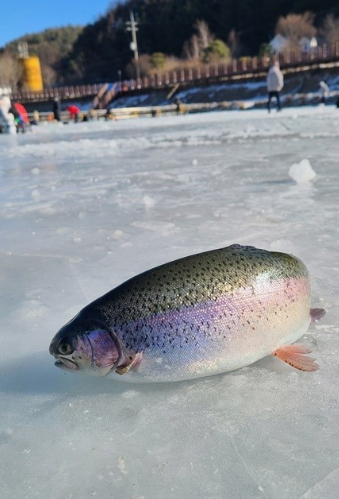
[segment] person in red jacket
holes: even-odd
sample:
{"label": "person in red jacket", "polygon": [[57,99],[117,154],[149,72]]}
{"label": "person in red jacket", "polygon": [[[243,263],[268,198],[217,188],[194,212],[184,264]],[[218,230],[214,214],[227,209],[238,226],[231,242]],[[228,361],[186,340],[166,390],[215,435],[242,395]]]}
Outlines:
{"label": "person in red jacket", "polygon": [[73,120],[74,120],[75,123],[78,122],[79,114],[80,110],[76,105],[72,104],[71,104],[66,107],[68,108],[66,108],[70,115],[70,119]]}

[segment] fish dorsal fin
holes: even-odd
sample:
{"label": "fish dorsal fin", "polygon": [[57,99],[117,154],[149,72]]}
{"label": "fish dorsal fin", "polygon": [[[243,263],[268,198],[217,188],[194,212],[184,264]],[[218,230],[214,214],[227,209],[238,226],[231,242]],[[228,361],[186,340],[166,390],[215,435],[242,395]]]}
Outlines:
{"label": "fish dorsal fin", "polygon": [[326,313],[327,312],[323,309],[319,308],[315,308],[310,310],[311,320],[311,322],[316,322],[323,317]]}
{"label": "fish dorsal fin", "polygon": [[302,345],[295,344],[293,345],[289,345],[283,346],[277,349],[274,353],[274,355],[291,366],[297,369],[304,371],[313,371],[317,370],[319,366],[314,362],[316,361],[312,358],[306,355],[312,351]]}

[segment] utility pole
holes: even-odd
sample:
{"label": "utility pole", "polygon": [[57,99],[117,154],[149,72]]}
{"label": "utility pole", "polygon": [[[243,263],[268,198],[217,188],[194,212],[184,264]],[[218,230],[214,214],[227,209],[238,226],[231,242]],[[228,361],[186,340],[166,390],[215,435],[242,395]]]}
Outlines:
{"label": "utility pole", "polygon": [[132,38],[132,42],[130,44],[130,49],[134,52],[134,56],[136,67],[136,79],[139,80],[140,78],[139,58],[138,53],[137,38],[136,33],[138,30],[138,26],[137,28],[138,23],[134,21],[134,16],[132,11],[130,11],[130,21],[126,23],[126,29],[127,31],[131,31]]}

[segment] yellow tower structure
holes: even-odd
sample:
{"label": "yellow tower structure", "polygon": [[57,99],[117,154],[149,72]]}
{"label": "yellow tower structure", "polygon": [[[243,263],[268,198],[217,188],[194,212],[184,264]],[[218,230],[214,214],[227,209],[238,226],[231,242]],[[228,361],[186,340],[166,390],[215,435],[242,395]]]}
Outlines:
{"label": "yellow tower structure", "polygon": [[27,58],[21,59],[23,67],[23,86],[26,90],[33,91],[37,92],[43,90],[43,84],[41,71],[40,62],[39,58],[35,56],[30,56]]}
{"label": "yellow tower structure", "polygon": [[23,73],[22,82],[23,89],[34,92],[38,92],[43,90],[43,83],[40,62],[39,58],[36,56],[29,56],[28,51],[27,44],[23,43],[18,46],[19,54],[19,60],[21,64],[23,69]]}

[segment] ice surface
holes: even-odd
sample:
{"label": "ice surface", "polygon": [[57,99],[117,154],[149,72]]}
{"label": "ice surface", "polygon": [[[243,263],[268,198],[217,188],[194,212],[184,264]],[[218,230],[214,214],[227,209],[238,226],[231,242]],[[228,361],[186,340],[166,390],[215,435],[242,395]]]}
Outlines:
{"label": "ice surface", "polygon": [[[36,127],[33,134],[0,137],[1,223],[0,437],[0,499],[88,499],[226,499],[326,499],[338,497],[339,473],[339,324],[338,201],[339,113],[334,107],[292,109],[268,115],[263,111],[229,112],[59,126]],[[107,379],[65,373],[55,368],[47,350],[53,334],[85,304],[135,274],[153,266],[195,252],[224,246],[233,243],[250,244],[268,249],[291,252],[304,260],[312,274],[314,306],[326,307],[327,315],[310,329],[307,342],[313,345],[320,370],[315,373],[299,373],[272,357],[232,373],[189,382],[159,385],[128,385]],[[307,188],[289,177],[290,166],[307,160],[317,174]]]}

